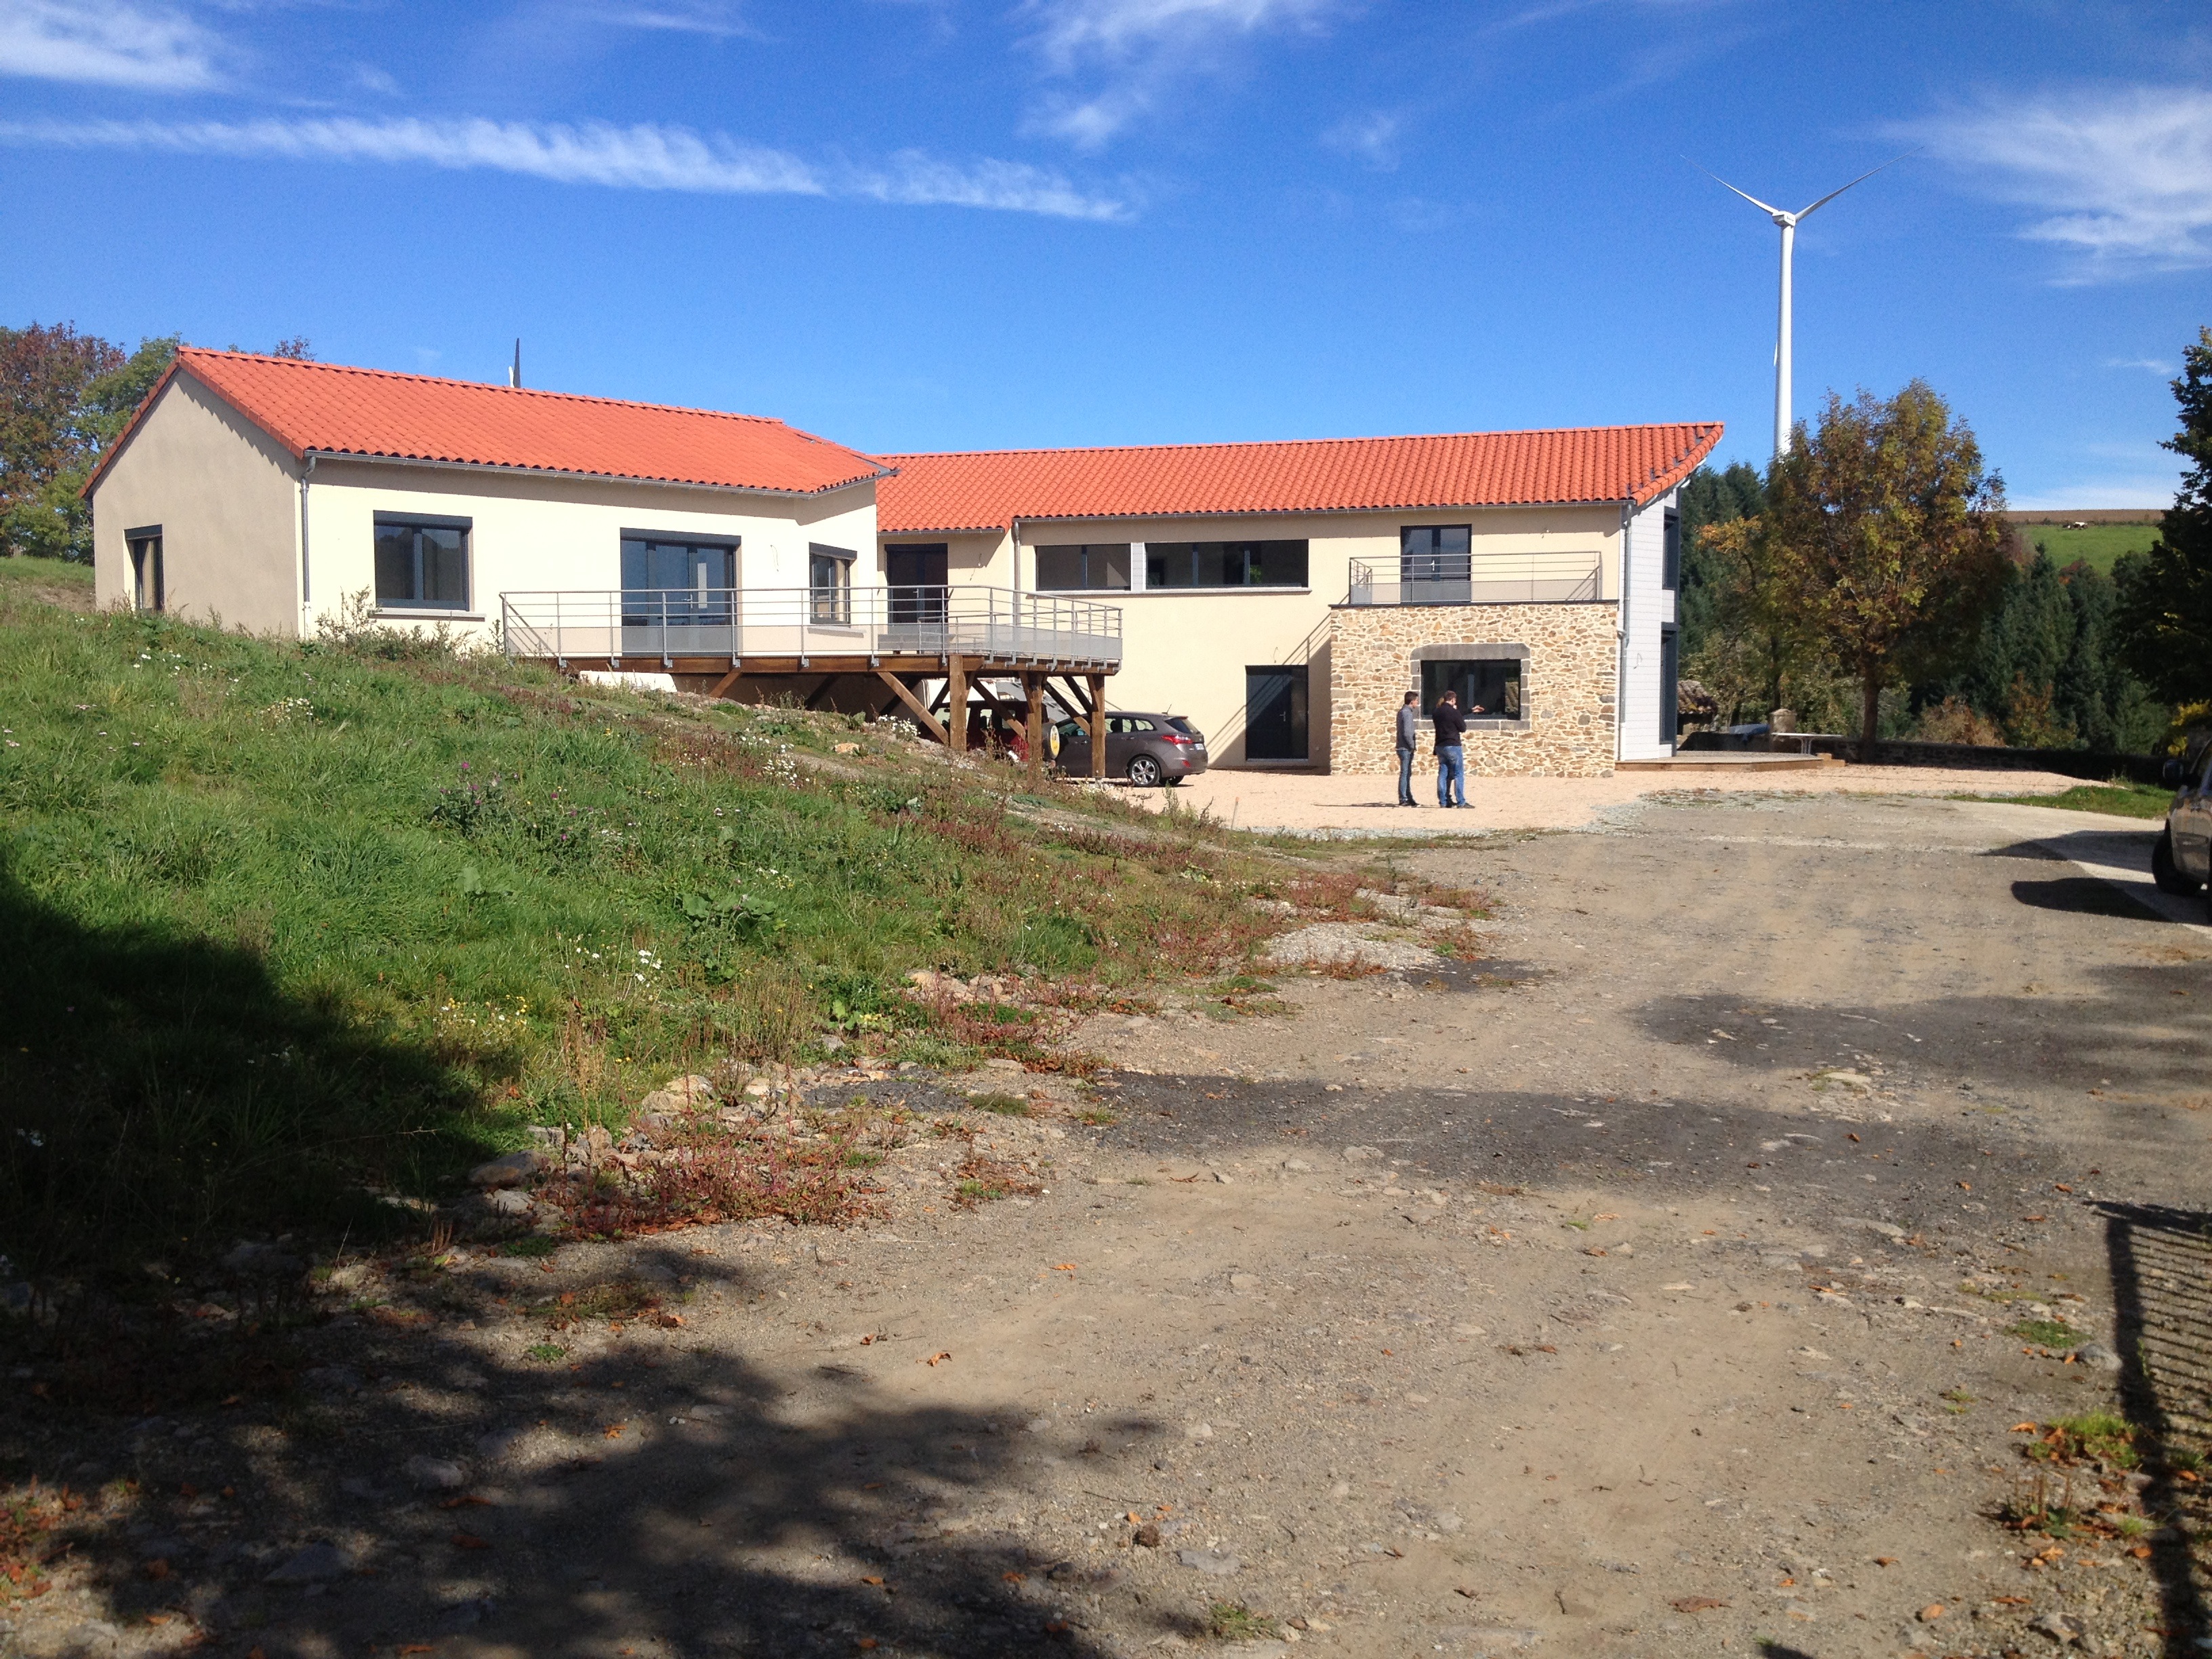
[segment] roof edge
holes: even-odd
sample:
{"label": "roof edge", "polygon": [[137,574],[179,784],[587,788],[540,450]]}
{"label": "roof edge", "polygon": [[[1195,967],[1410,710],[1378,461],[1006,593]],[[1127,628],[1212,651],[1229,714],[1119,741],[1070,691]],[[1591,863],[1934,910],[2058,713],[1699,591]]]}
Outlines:
{"label": "roof edge", "polygon": [[313,446],[300,453],[301,457],[382,465],[407,466],[594,482],[615,483],[806,500],[878,482],[894,474],[891,470],[880,468],[810,490],[789,489],[762,485],[725,484],[641,474],[586,472],[582,471],[336,449]]}
{"label": "roof edge", "polygon": [[1177,443],[1105,445],[929,452],[893,452],[872,458],[886,461],[1130,453],[1265,447],[1326,446],[1474,438],[1537,437],[1641,430],[1670,427],[1712,429],[1716,443],[1724,423],[1717,421],[1646,421],[1559,428],[1504,428],[1420,433],[1371,434],[1341,437],[1194,441]]}

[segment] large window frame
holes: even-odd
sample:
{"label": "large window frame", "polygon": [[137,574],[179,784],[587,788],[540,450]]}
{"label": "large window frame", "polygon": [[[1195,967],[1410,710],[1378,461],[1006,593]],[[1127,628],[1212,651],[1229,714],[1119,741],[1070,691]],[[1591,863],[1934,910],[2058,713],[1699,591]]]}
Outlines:
{"label": "large window frame", "polygon": [[163,557],[163,530],[160,525],[128,529],[125,537],[130,559],[131,586],[131,599],[132,610],[159,612],[166,611],[166,586]]}
{"label": "large window frame", "polygon": [[373,564],[374,599],[380,613],[458,615],[470,612],[473,584],[472,520],[443,515],[379,511],[373,514]]}
{"label": "large window frame", "polygon": [[[1448,686],[1459,694],[1461,709],[1471,731],[1524,731],[1532,729],[1532,650],[1523,642],[1468,641],[1415,647],[1411,653],[1412,683],[1407,688],[1419,692],[1421,719],[1429,721],[1443,690]],[[1487,712],[1477,717],[1469,711],[1477,702],[1485,703]]]}
{"label": "large window frame", "polygon": [[[1146,590],[1192,592],[1248,590],[1300,591],[1310,588],[1310,542],[1295,539],[1171,543],[1161,542],[1146,544]],[[1200,580],[1201,575],[1212,575],[1218,580]]]}
{"label": "large window frame", "polygon": [[624,623],[634,626],[662,619],[693,623],[709,618],[726,619],[731,613],[730,592],[737,585],[741,538],[692,532],[624,529],[618,534]]}
{"label": "large window frame", "polygon": [[1042,592],[1130,591],[1133,543],[1115,544],[1043,544],[1034,547],[1036,591]]}
{"label": "large window frame", "polygon": [[1465,584],[1471,580],[1472,527],[1472,524],[1405,526],[1401,528],[1400,580],[1401,586],[1431,586],[1440,583]]}
{"label": "large window frame", "polygon": [[809,544],[809,618],[812,623],[848,626],[852,623],[852,571],[857,556],[855,550],[817,544]]}

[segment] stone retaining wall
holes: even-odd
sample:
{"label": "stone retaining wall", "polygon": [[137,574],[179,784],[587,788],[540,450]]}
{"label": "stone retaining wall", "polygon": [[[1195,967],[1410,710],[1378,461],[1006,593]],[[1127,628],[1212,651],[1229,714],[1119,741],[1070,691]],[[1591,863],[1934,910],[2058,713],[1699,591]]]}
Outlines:
{"label": "stone retaining wall", "polygon": [[[1617,605],[1607,603],[1338,607],[1332,612],[1329,766],[1334,773],[1395,773],[1395,718],[1406,691],[1420,689],[1415,648],[1449,645],[1527,647],[1522,676],[1523,718],[1520,722],[1472,725],[1466,736],[1469,774],[1585,776],[1607,775],[1613,769],[1618,687]],[[1420,756],[1431,753],[1425,725]]]}

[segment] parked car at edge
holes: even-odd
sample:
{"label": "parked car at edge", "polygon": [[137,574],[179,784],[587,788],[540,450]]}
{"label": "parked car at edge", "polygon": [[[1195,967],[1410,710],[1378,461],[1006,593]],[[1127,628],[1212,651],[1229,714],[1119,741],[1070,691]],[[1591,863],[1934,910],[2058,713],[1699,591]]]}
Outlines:
{"label": "parked car at edge", "polygon": [[2184,759],[2167,762],[2163,780],[2177,790],[2162,832],[2153,850],[2152,871],[2159,890],[2177,894],[2207,894],[2209,920],[2212,915],[2212,742],[2192,747]]}
{"label": "parked car at edge", "polygon": [[[1184,717],[1152,713],[1109,712],[1104,772],[1107,776],[1124,777],[1137,787],[1175,786],[1207,769],[1208,757],[1204,736]],[[1064,775],[1081,778],[1092,773],[1088,721],[1070,718],[1059,722],[1059,764]]]}

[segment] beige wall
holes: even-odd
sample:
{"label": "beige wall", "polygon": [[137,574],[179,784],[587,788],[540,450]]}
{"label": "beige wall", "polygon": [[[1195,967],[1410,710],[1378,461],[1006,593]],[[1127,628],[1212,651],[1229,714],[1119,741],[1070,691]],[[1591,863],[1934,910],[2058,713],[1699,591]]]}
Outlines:
{"label": "beige wall", "polygon": [[263,633],[291,634],[298,628],[297,500],[291,459],[284,449],[185,374],[173,377],[107,469],[93,496],[96,594],[103,606],[134,602],[125,532],[157,525],[161,529],[167,608],[178,614]]}
{"label": "beige wall", "polygon": [[[1475,556],[1588,551],[1598,555],[1603,598],[1619,596],[1621,514],[1616,505],[1546,508],[1498,508],[1220,518],[1022,522],[1018,580],[1010,534],[883,535],[883,544],[945,543],[951,582],[1032,588],[1036,546],[1098,543],[1304,539],[1309,544],[1308,588],[1098,592],[1084,595],[1123,610],[1125,656],[1108,694],[1115,708],[1185,714],[1206,734],[1215,764],[1243,764],[1246,667],[1308,663],[1310,763],[1331,766],[1330,610],[1346,597],[1352,560],[1366,560],[1384,580],[1395,580],[1401,526],[1472,524]],[[1609,638],[1615,611],[1602,606]],[[1509,613],[1521,607],[1489,605],[1484,611]]]}
{"label": "beige wall", "polygon": [[374,586],[374,523],[376,512],[415,513],[471,520],[471,605],[460,618],[434,611],[378,613],[401,623],[451,622],[458,631],[487,637],[500,618],[501,593],[555,591],[609,592],[620,588],[620,541],[625,530],[738,538],[738,584],[746,589],[805,587],[810,544],[819,543],[854,552],[855,586],[880,586],[872,483],[805,498],[467,470],[325,460],[315,469],[309,491],[311,612],[325,615]]}

